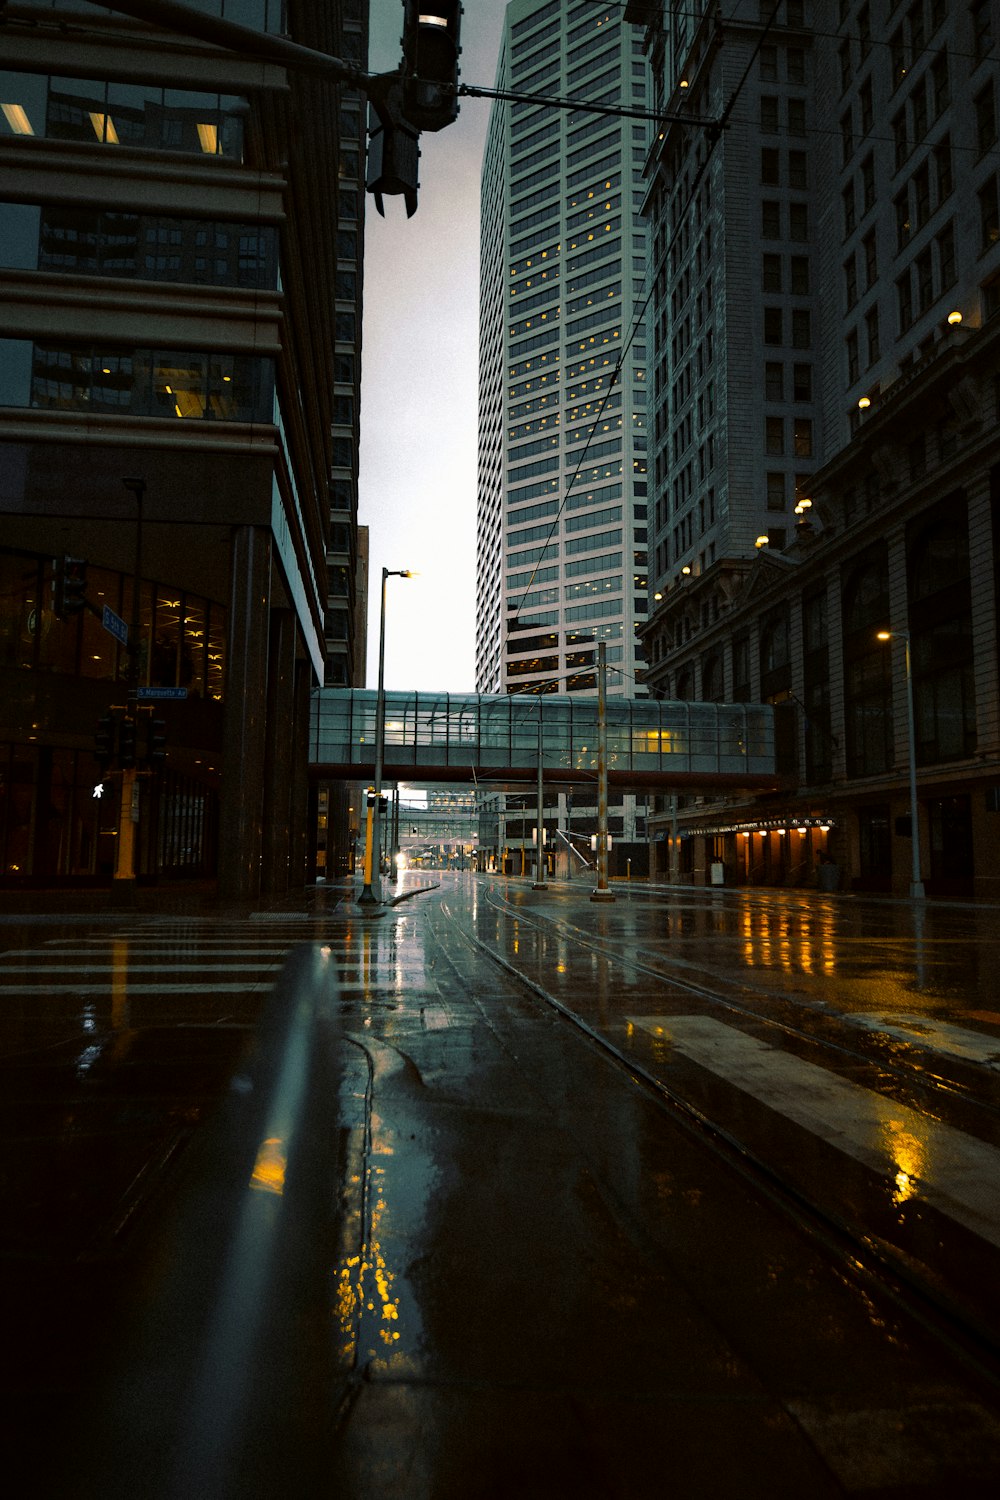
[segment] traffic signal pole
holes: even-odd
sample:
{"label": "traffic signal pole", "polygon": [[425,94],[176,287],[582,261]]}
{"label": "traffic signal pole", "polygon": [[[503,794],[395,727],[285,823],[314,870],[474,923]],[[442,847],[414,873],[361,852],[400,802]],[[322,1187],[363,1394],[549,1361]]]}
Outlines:
{"label": "traffic signal pole", "polygon": [[[142,548],[143,503],[146,485],[142,478],[130,477],[122,480],[124,487],[132,493],[136,502],[136,523],[132,605],[128,639],[128,689],[124,723],[121,730],[122,764],[118,837],[113,881],[115,893],[129,901],[133,899],[136,875],[136,837],[139,820],[140,784],[135,763],[138,746],[138,712],[140,608]],[[124,753],[126,742],[131,742],[132,755]]]}

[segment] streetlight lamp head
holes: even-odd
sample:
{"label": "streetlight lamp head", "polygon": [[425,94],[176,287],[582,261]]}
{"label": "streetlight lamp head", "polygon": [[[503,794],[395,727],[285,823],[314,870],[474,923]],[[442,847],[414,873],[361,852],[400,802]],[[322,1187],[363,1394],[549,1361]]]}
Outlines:
{"label": "streetlight lamp head", "polygon": [[864,410],[870,407],[871,403],[870,397],[866,395],[860,397],[857,404],[859,409]]}
{"label": "streetlight lamp head", "polygon": [[951,311],[948,315],[947,321],[951,325],[956,325],[961,323],[963,319],[962,312],[956,309]]}
{"label": "streetlight lamp head", "polygon": [[892,632],[885,630],[879,630],[876,635],[876,639],[883,642],[889,641],[892,637]]}

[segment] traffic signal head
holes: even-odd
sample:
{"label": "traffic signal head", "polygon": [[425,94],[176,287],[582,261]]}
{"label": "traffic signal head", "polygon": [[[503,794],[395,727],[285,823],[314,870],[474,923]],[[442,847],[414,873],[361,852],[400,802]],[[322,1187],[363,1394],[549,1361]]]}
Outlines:
{"label": "traffic signal head", "polygon": [[397,76],[380,81],[381,87],[372,89],[369,98],[369,142],[367,159],[366,190],[373,194],[378,213],[384,215],[382,196],[403,195],[407,217],[412,217],[417,207],[419,147],[417,133],[403,117],[403,86]]}
{"label": "traffic signal head", "polygon": [[120,725],[119,744],[119,762],[122,767],[134,767],[136,759],[136,750],[137,728],[136,721],[132,718],[123,718]]}
{"label": "traffic signal head", "polygon": [[87,563],[82,559],[67,557],[63,559],[63,613],[70,615],[78,613],[86,606],[86,575]]}
{"label": "traffic signal head", "polygon": [[95,758],[102,771],[106,771],[114,758],[115,748],[115,719],[112,714],[106,713],[100,718],[95,735]]}
{"label": "traffic signal head", "polygon": [[147,758],[152,765],[162,764],[166,757],[167,726],[165,720],[155,717],[150,720],[149,725]]}
{"label": "traffic signal head", "polygon": [[404,0],[403,64],[403,112],[405,119],[419,130],[437,131],[454,122],[458,113],[457,85],[459,72],[460,36],[462,6],[459,0]]}

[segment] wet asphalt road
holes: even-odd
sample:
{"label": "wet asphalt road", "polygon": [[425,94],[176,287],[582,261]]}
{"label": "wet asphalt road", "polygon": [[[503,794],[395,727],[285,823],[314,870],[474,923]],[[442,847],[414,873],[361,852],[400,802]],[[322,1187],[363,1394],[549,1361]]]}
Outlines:
{"label": "wet asphalt road", "polygon": [[[278,911],[0,922],[5,1291],[3,1295],[5,1436],[59,1456],[23,1494],[411,1497],[617,1496],[994,1495],[1000,1471],[1000,1397],[967,1330],[993,1326],[1000,1220],[995,1205],[1000,1022],[991,982],[1000,912],[931,907],[917,925],[909,904],[761,893],[622,894],[612,906],[590,904],[587,889],[443,876],[440,886],[373,917],[321,890]],[[935,1294],[923,1321],[839,1240],[836,1225],[864,1231]]]}

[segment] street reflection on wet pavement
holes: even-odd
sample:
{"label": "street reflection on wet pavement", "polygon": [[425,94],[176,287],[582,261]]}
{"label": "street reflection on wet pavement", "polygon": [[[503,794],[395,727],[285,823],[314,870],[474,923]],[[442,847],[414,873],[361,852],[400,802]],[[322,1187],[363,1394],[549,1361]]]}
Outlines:
{"label": "street reflection on wet pavement", "polygon": [[[323,887],[271,911],[0,924],[5,1289],[4,1430],[9,1442],[45,1434],[63,1456],[23,1494],[401,1497],[766,1497],[993,1495],[1000,1468],[1000,1399],[981,1350],[971,1363],[825,1237],[784,1199],[776,1177],[802,1191],[912,1258],[947,1303],[955,1276],[993,1279],[965,1310],[981,1318],[997,1284],[991,1184],[977,1180],[997,1154],[999,1024],[989,978],[1000,913],[929,907],[918,924],[907,904],[632,892],[594,907],[582,882],[535,893],[526,884],[445,874],[434,889],[371,914]],[[661,1086],[747,1151],[722,1153]]]}

